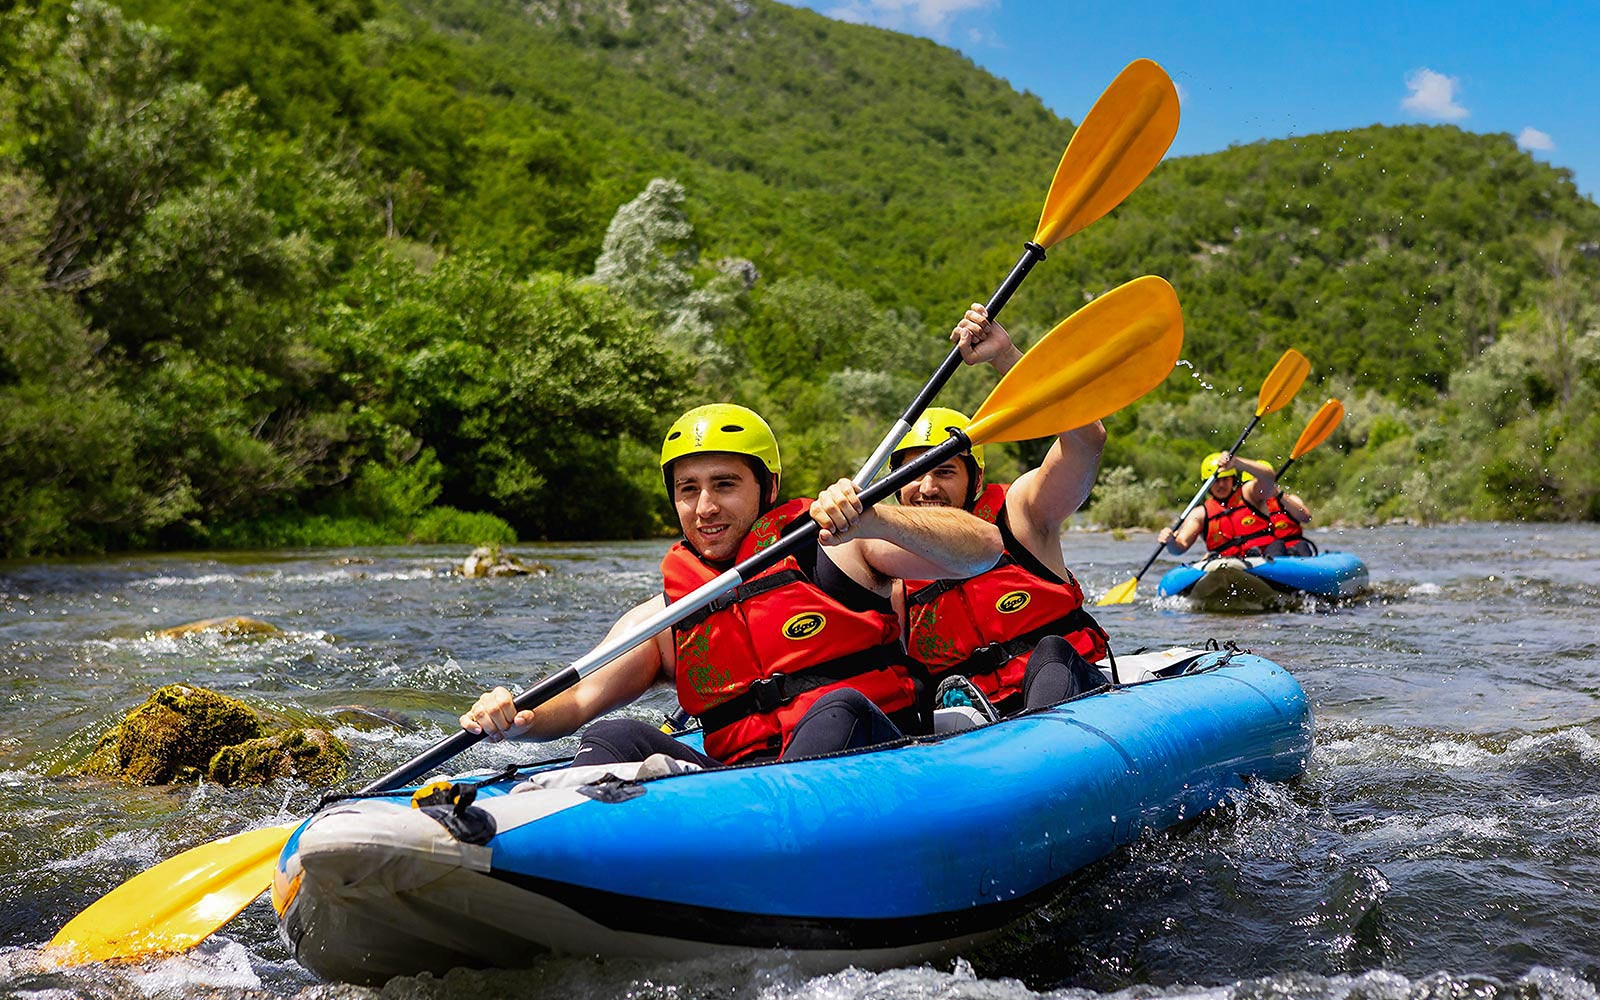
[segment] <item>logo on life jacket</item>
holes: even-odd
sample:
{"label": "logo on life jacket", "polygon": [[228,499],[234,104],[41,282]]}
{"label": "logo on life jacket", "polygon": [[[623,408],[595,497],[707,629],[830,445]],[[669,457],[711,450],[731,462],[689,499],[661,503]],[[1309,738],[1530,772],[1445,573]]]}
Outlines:
{"label": "logo on life jacket", "polygon": [[827,621],[822,614],[815,612],[806,612],[794,616],[785,623],[781,632],[788,638],[796,640],[808,639],[818,634],[825,628]]}
{"label": "logo on life jacket", "polygon": [[1009,592],[1001,596],[997,601],[995,605],[996,610],[1003,614],[1016,613],[1027,607],[1031,600],[1031,594],[1027,591],[1018,590]]}

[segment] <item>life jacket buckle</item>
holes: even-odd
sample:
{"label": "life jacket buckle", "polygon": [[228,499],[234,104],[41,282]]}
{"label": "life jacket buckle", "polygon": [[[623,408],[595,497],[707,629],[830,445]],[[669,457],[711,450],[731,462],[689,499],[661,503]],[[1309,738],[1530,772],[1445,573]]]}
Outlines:
{"label": "life jacket buckle", "polygon": [[967,660],[968,675],[986,673],[998,669],[1014,657],[1004,642],[992,642],[974,650]]}
{"label": "life jacket buckle", "polygon": [[786,695],[785,690],[786,675],[781,672],[776,672],[751,684],[749,690],[754,702],[756,712],[763,713],[774,711],[790,700]]}

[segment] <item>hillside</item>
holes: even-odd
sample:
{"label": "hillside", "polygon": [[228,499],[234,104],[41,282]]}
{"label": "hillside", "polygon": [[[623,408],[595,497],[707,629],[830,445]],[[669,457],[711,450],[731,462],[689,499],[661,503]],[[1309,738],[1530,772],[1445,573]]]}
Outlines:
{"label": "hillside", "polygon": [[[1027,236],[1071,125],[955,53],[926,40],[839,22],[775,3],[716,0],[645,2],[454,0],[362,9],[370,19],[330,37],[330,15],[295,18],[325,50],[329,37],[346,38],[330,66],[305,66],[290,54],[316,50],[276,31],[280,63],[223,38],[264,15],[260,4],[241,4],[236,17],[196,14],[191,6],[135,0],[126,6],[170,27],[182,48],[207,53],[194,70],[214,91],[247,84],[285,125],[333,130],[346,121],[387,177],[416,171],[444,196],[414,224],[426,239],[493,251],[522,267],[580,273],[591,266],[609,216],[655,176],[676,177],[690,194],[685,208],[706,257],[749,257],[763,276],[808,275],[864,291],[881,305],[940,315],[994,286]],[[1192,345],[1196,362],[1224,372],[1237,345],[1272,351],[1313,341],[1326,368],[1408,399],[1442,389],[1448,373],[1475,355],[1500,316],[1484,311],[1482,285],[1493,285],[1501,309],[1517,301],[1522,279],[1536,270],[1526,239],[1561,223],[1581,241],[1600,238],[1600,214],[1561,171],[1533,161],[1506,136],[1474,135],[1449,126],[1368,129],[1273,142],[1167,162],[1114,216],[1077,237],[1034,279],[1016,309],[1040,324],[1060,319],[1087,295],[1145,271],[1173,279],[1202,338]],[[1410,348],[1400,369],[1362,360],[1390,354],[1403,333]],[[376,56],[404,38],[405,61]]]}
{"label": "hillside", "polygon": [[[739,398],[771,413],[785,444],[788,486],[802,493],[855,465],[936,362],[960,307],[994,289],[1029,234],[1071,126],[947,48],[760,0],[276,0],[49,2],[0,14],[0,334],[0,551],[11,554],[117,547],[620,535],[658,530],[664,517],[652,455],[662,415],[708,398]],[[1352,406],[1347,424],[1296,473],[1340,517],[1600,517],[1597,318],[1600,209],[1510,140],[1446,127],[1371,128],[1168,160],[1114,213],[1052,250],[1008,308],[1007,323],[1024,343],[1106,289],[1145,272],[1168,276],[1186,308],[1185,367],[1147,402],[1117,417],[1093,517],[1109,523],[1154,521],[1186,495],[1195,457],[1234,438],[1259,379],[1289,345],[1312,357],[1314,376],[1294,409],[1264,428],[1253,446],[1280,457],[1315,404],[1336,393]],[[970,407],[992,383],[985,372],[961,372],[943,401]],[[995,456],[1002,473],[1028,457],[1024,450]]]}
{"label": "hillside", "polygon": [[593,264],[607,220],[654,176],[677,178],[691,194],[686,210],[707,255],[749,257],[765,275],[814,274],[862,289],[883,302],[937,300],[972,268],[967,235],[1003,230],[1015,245],[1031,233],[1043,191],[1072,127],[959,55],[925,40],[832,20],[767,0],[640,2],[460,0],[327,6],[289,0],[192,5],[160,0],[130,0],[123,8],[170,30],[190,72],[215,92],[247,85],[274,124],[332,134],[347,128],[378,175],[394,180],[413,172],[429,191],[397,212],[413,236],[494,251],[523,268],[582,272]]}

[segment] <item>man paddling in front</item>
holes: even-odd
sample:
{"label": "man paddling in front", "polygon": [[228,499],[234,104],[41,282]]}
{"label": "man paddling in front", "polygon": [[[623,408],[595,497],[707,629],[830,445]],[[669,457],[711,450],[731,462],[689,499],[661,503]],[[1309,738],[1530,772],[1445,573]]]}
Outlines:
{"label": "man paddling in front", "polygon": [[1002,545],[994,527],[958,510],[865,508],[849,480],[842,480],[816,498],[778,503],[781,467],[777,441],[764,419],[745,407],[722,403],[692,409],[671,425],[663,445],[660,465],[684,535],[661,562],[665,593],[636,606],[614,624],[606,640],[626,633],[778,537],[785,527],[809,517],[821,527],[817,540],[687,619],[627,652],[542,706],[519,712],[505,687],[484,693],[460,721],[463,728],[493,740],[509,738],[556,739],[639,697],[658,680],[674,681],[681,706],[700,718],[705,731],[703,755],[638,719],[603,719],[586,731],[574,763],[582,765],[637,761],[658,753],[708,766],[765,759],[798,757],[869,745],[926,729],[919,669],[905,651],[890,598],[893,580],[904,577],[962,577],[987,570],[1000,558]]}
{"label": "man paddling in front", "polygon": [[[1063,561],[1061,525],[1089,497],[1107,435],[1099,421],[1058,435],[1039,466],[1024,473],[1011,485],[986,484],[981,446],[947,462],[902,489],[897,498],[904,509],[964,509],[998,528],[1006,552],[996,567],[967,579],[905,577],[908,649],[941,684],[934,706],[972,705],[990,719],[1059,702],[1105,685],[1105,679],[1091,663],[1108,656],[1107,636],[1083,607],[1083,591]],[[1022,357],[1003,327],[988,318],[984,306],[974,303],[951,334],[967,364],[988,363],[1002,376]],[[968,418],[953,409],[929,408],[890,456],[895,467],[950,438],[948,427],[965,427]]]}

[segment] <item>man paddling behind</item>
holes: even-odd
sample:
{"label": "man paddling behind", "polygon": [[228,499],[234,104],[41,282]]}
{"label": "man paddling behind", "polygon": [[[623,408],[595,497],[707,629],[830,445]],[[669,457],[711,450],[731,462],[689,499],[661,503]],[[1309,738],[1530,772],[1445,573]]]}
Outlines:
{"label": "man paddling behind", "polygon": [[603,720],[586,731],[575,764],[640,760],[659,752],[705,766],[811,754],[867,745],[923,729],[920,671],[906,655],[890,599],[892,581],[902,576],[963,576],[989,569],[1001,555],[1001,541],[993,527],[958,511],[864,508],[852,483],[843,479],[817,498],[778,503],[781,466],[777,442],[766,422],[749,409],[726,403],[692,409],[672,425],[663,444],[660,465],[684,535],[661,562],[665,592],[624,613],[606,637],[621,635],[777,538],[787,526],[808,517],[821,527],[818,540],[674,627],[625,653],[542,706],[519,713],[505,687],[483,694],[460,721],[463,728],[494,740],[519,737],[546,740],[567,736],[586,723],[639,697],[658,680],[674,681],[681,705],[700,718],[705,730],[705,756],[638,719]]}
{"label": "man paddling behind", "polygon": [[[982,447],[950,460],[899,491],[901,507],[965,509],[998,528],[1006,553],[993,569],[969,579],[905,578],[908,649],[942,685],[935,707],[969,702],[990,717],[1055,703],[1104,685],[1104,677],[1090,664],[1108,655],[1106,635],[1083,607],[1083,591],[1063,561],[1061,525],[1086,499],[1094,482],[1107,434],[1099,421],[1059,435],[1038,467],[1026,472],[1010,485],[985,484]],[[1022,357],[1006,331],[976,302],[951,333],[968,365],[987,361],[1002,376]],[[952,409],[930,408],[904,437],[890,459],[895,467],[949,438],[950,427],[966,426],[968,418]]]}
{"label": "man paddling behind", "polygon": [[[1275,541],[1273,526],[1266,510],[1267,501],[1277,493],[1276,479],[1271,464],[1241,458],[1226,452],[1215,452],[1203,459],[1200,468],[1201,480],[1212,479],[1204,504],[1194,508],[1175,531],[1165,526],[1158,535],[1158,542],[1175,556],[1187,551],[1197,540],[1204,539],[1209,556],[1230,558],[1278,554],[1266,551]],[[1241,473],[1248,477],[1241,482]]]}

